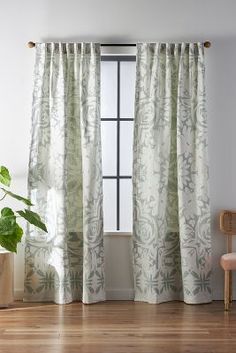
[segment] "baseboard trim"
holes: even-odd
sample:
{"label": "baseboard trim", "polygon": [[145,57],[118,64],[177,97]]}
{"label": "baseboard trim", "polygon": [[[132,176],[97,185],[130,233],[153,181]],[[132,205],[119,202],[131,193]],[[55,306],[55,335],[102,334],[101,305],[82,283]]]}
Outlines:
{"label": "baseboard trim", "polygon": [[[109,300],[133,300],[134,298],[134,291],[132,288],[128,289],[112,289],[112,288],[106,290],[106,299]],[[14,294],[15,301],[16,300],[21,300],[23,299],[24,291],[21,289],[15,289]]]}
{"label": "baseboard trim", "polygon": [[[109,300],[133,300],[134,298],[134,289],[132,288],[123,289],[115,288],[108,288],[106,291],[106,299]],[[23,289],[15,289],[14,292],[14,296],[15,300],[22,300],[23,298],[24,293]],[[222,291],[214,291],[213,296],[213,300],[223,300],[223,298]]]}
{"label": "baseboard trim", "polygon": [[15,289],[14,292],[14,299],[17,300],[23,300],[24,291],[21,289]]}
{"label": "baseboard trim", "polygon": [[133,300],[134,298],[134,289],[130,288],[128,289],[107,289],[106,292],[106,299],[109,300]]}

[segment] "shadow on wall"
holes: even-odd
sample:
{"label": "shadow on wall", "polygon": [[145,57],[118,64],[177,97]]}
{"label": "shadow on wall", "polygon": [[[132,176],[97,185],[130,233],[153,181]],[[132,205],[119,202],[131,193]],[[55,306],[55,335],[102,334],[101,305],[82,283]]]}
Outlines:
{"label": "shadow on wall", "polygon": [[[219,258],[225,251],[226,238],[219,230],[219,214],[222,209],[236,209],[236,189],[235,185],[236,165],[236,159],[235,155],[236,145],[235,133],[236,129],[236,65],[236,37],[211,39],[212,43],[212,47],[205,52],[206,64],[206,81],[207,97],[208,119],[209,143],[210,184],[210,188],[212,219],[212,233],[213,261],[214,275],[213,277],[214,299],[223,299],[223,272],[219,265]],[[236,240],[233,248],[236,248]]]}

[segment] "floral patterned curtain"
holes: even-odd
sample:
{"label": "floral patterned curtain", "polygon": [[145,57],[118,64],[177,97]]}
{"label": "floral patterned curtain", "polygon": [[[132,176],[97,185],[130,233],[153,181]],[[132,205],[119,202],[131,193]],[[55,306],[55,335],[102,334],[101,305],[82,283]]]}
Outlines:
{"label": "floral patterned curtain", "polygon": [[104,260],[103,237],[101,149],[100,124],[100,45],[92,43],[43,43],[36,45],[36,56],[32,122],[32,137],[29,170],[29,195],[37,210],[47,224],[48,234],[43,233],[34,228],[29,228],[26,240],[25,291],[24,299],[27,301],[54,301],[58,303],[66,303],[76,300],[81,300],[85,303],[97,302],[105,299],[104,282]]}
{"label": "floral patterned curtain", "polygon": [[205,303],[211,301],[211,242],[208,180],[207,139],[206,100],[205,96],[204,75],[205,71],[203,45],[199,43],[186,44],[142,43],[137,45],[136,109],[135,116],[133,177],[134,199],[134,238],[133,242],[134,262],[135,299],[152,303],[158,303],[173,300],[183,300],[187,303]]}

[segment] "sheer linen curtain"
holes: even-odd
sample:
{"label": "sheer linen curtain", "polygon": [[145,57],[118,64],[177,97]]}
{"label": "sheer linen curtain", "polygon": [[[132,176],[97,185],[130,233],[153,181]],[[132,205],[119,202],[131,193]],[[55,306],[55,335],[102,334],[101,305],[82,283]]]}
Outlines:
{"label": "sheer linen curtain", "polygon": [[24,301],[54,301],[58,303],[68,303],[74,300],[82,300],[85,304],[105,300],[102,196],[101,146],[100,127],[100,45],[92,43],[43,43],[36,45],[36,57],[33,99],[32,128],[32,137],[29,170],[29,195],[36,209],[45,221],[48,228],[48,235],[34,228],[29,228],[26,240],[25,288]]}
{"label": "sheer linen curtain", "polygon": [[199,43],[166,44],[162,43],[139,43],[137,47],[137,67],[135,109],[134,146],[133,179],[134,205],[134,238],[133,242],[134,262],[135,300],[157,303],[173,300],[184,300],[187,304],[206,303],[212,301],[211,278],[211,245],[208,179],[207,134],[206,104],[204,78],[205,70],[203,45]]}

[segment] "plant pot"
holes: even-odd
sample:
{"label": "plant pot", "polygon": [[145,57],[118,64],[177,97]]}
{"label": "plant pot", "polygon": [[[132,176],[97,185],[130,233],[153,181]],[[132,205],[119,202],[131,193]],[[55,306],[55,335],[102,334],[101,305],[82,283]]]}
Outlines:
{"label": "plant pot", "polygon": [[14,298],[14,257],[13,253],[0,249],[0,308],[8,307],[9,304],[13,302]]}

